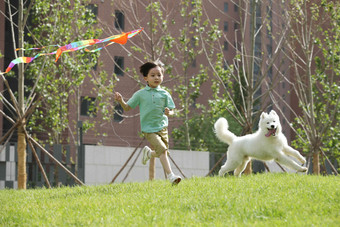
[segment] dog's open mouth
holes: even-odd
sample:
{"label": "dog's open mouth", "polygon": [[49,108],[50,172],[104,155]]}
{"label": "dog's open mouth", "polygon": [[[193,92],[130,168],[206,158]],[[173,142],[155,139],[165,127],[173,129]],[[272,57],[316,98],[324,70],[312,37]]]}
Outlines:
{"label": "dog's open mouth", "polygon": [[276,128],[272,129],[268,129],[268,133],[264,136],[269,137],[272,135],[275,136],[276,134]]}

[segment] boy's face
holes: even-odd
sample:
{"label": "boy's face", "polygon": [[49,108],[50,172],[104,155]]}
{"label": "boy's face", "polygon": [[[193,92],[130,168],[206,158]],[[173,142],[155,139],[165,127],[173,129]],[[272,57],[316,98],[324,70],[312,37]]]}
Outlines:
{"label": "boy's face", "polygon": [[163,80],[163,74],[161,68],[158,66],[149,70],[148,74],[145,78],[144,76],[144,80],[148,82],[149,87],[154,88],[155,88],[161,84]]}

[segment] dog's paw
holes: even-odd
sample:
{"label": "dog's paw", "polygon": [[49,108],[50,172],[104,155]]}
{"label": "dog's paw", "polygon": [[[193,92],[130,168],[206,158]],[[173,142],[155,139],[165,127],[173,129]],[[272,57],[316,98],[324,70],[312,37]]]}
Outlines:
{"label": "dog's paw", "polygon": [[308,168],[304,167],[300,167],[302,168],[298,171],[301,172],[307,172],[308,170]]}
{"label": "dog's paw", "polygon": [[219,172],[219,176],[222,177],[224,176],[224,173],[221,169]]}
{"label": "dog's paw", "polygon": [[306,162],[306,159],[303,157],[298,160],[302,163],[303,166]]}

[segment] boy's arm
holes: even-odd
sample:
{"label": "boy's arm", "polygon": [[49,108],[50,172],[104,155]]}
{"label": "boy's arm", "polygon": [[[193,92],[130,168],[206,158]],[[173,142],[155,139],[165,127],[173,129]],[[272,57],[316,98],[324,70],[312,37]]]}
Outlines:
{"label": "boy's arm", "polygon": [[131,110],[131,107],[126,103],[122,97],[122,96],[119,92],[115,92],[114,96],[115,100],[117,100],[120,104],[124,110],[124,111],[128,111]]}
{"label": "boy's arm", "polygon": [[164,114],[169,117],[169,116],[173,116],[174,114],[174,110],[173,109],[169,109],[167,106],[164,111]]}

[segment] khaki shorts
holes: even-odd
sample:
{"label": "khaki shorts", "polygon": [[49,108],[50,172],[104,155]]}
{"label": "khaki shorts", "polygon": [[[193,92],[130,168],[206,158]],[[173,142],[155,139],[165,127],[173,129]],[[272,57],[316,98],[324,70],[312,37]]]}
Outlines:
{"label": "khaki shorts", "polygon": [[159,157],[162,153],[163,155],[164,151],[168,150],[168,132],[167,128],[168,127],[164,128],[160,131],[155,133],[143,133],[145,138],[148,140],[151,146],[151,149],[154,150],[157,156],[155,157]]}

